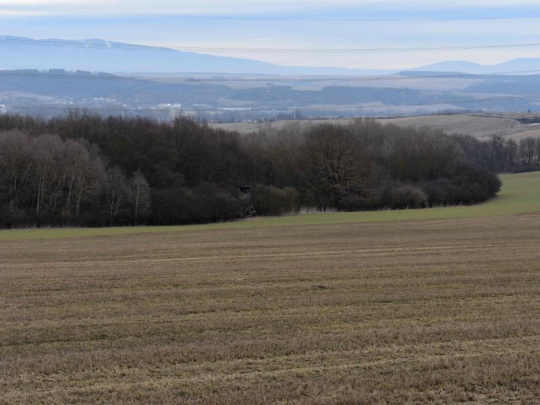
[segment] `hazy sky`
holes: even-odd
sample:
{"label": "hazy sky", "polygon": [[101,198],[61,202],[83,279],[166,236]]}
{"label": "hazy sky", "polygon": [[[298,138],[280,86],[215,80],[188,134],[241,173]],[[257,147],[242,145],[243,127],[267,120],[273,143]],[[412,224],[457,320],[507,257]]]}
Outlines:
{"label": "hazy sky", "polygon": [[[373,1],[369,0],[335,0],[331,1],[303,0],[290,1],[280,0],[189,0],[185,1],[151,0],[121,0],[117,1],[87,0],[0,0],[0,35],[24,36],[38,39],[49,38],[78,39],[98,38],[107,40],[159,46],[255,59],[287,65],[309,65],[363,68],[408,68],[446,60],[467,60],[484,64],[493,64],[520,57],[540,57],[540,1],[515,0],[511,1],[483,0],[456,1],[398,0]],[[460,49],[469,46],[475,49]]]}

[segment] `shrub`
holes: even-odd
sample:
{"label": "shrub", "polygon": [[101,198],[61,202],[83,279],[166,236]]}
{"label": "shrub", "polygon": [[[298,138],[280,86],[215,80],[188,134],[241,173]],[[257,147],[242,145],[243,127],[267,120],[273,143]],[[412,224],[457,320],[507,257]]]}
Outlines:
{"label": "shrub", "polygon": [[213,222],[239,218],[241,214],[241,209],[239,199],[233,196],[231,191],[220,189],[216,186],[208,183],[204,183],[194,190],[193,197],[194,197],[193,216],[192,222]]}
{"label": "shrub", "polygon": [[394,188],[390,190],[389,195],[389,207],[393,209],[408,209],[423,208],[427,206],[428,198],[425,192],[419,187],[411,185],[403,185]]}
{"label": "shrub", "polygon": [[193,194],[187,189],[181,187],[169,188],[171,189],[155,190],[152,191],[152,211],[155,224],[162,225],[168,225],[189,223],[192,216],[190,212],[193,206]]}
{"label": "shrub", "polygon": [[199,223],[221,221],[240,217],[240,209],[239,200],[226,190],[221,190],[216,186],[209,184],[203,184],[194,190],[181,187],[162,190],[154,190],[152,194],[152,211],[155,224],[165,225]]}
{"label": "shrub", "polygon": [[256,210],[259,215],[266,215],[270,216],[281,215],[289,213],[298,212],[300,208],[300,200],[299,193],[293,187],[286,187],[282,189],[277,187],[271,186],[258,185],[252,189],[252,196]]}

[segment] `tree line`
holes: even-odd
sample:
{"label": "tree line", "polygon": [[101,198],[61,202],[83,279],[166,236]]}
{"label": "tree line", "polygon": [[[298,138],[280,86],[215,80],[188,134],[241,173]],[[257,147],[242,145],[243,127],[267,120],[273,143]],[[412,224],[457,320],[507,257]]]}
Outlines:
{"label": "tree line", "polygon": [[[171,123],[162,123],[146,118],[103,117],[82,111],[72,111],[64,116],[45,120],[28,116],[0,115],[0,226],[100,226],[142,224],[175,224],[200,223],[233,219],[242,216],[242,201],[238,186],[250,185],[257,213],[261,215],[278,215],[309,207],[321,209],[356,210],[419,208],[446,205],[479,203],[494,196],[501,186],[495,171],[509,169],[508,142],[504,141],[505,154],[503,167],[496,141],[486,143],[467,136],[448,136],[439,131],[381,125],[370,119],[359,119],[345,126],[327,124],[305,125],[297,123],[278,129],[268,127],[246,135],[214,128],[186,117],[177,118]],[[515,167],[538,165],[538,150],[529,161],[519,142],[516,147]]]}
{"label": "tree line", "polygon": [[470,136],[464,135],[455,135],[467,156],[472,160],[494,172],[523,172],[540,170],[540,138],[536,138],[528,137],[517,140],[505,138],[501,136],[492,136],[486,141],[481,142]]}

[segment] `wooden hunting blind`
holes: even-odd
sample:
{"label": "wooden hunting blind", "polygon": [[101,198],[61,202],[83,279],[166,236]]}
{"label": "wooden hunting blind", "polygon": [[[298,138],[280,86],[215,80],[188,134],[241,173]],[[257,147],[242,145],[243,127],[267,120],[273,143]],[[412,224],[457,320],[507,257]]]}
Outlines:
{"label": "wooden hunting blind", "polygon": [[256,216],[256,211],[255,206],[252,198],[251,191],[251,186],[239,186],[242,205],[242,217],[251,216]]}
{"label": "wooden hunting blind", "polygon": [[243,196],[250,196],[251,194],[251,187],[249,186],[242,186],[241,185],[240,190]]}

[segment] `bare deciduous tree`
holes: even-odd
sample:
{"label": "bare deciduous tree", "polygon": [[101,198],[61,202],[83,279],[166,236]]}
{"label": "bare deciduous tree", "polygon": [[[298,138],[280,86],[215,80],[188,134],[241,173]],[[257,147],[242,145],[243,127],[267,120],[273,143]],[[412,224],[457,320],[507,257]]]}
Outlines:
{"label": "bare deciduous tree", "polygon": [[143,174],[139,171],[136,171],[128,181],[128,200],[134,224],[138,224],[140,215],[145,214],[150,210],[151,204],[151,198],[150,187]]}
{"label": "bare deciduous tree", "polygon": [[109,221],[109,225],[113,225],[114,221],[117,216],[125,207],[128,201],[128,189],[126,179],[119,167],[115,166],[106,171],[105,190],[105,197],[107,204]]}

